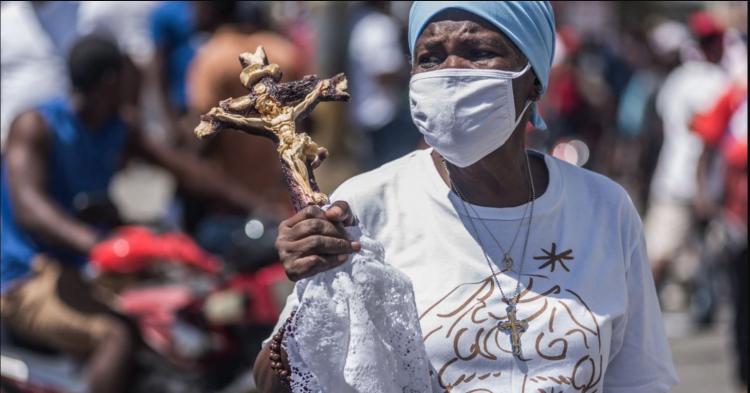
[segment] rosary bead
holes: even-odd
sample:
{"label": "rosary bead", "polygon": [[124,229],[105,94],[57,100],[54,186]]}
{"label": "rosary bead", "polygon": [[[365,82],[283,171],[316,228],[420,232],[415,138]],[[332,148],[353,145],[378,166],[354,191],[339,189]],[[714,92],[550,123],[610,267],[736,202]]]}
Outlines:
{"label": "rosary bead", "polygon": [[280,353],[283,336],[290,324],[294,315],[294,311],[287,319],[280,329],[273,336],[270,345],[270,355],[269,353],[270,366],[273,371],[279,378],[283,382],[289,383],[291,371],[288,370],[288,366],[284,364]]}

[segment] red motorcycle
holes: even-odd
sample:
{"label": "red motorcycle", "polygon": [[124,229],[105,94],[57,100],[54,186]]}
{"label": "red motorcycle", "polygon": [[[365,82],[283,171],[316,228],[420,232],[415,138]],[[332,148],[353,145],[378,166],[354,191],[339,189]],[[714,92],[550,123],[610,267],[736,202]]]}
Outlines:
{"label": "red motorcycle", "polygon": [[[144,227],[124,227],[90,253],[94,287],[108,298],[112,307],[137,323],[144,346],[137,354],[137,372],[130,390],[134,392],[204,392],[208,391],[251,392],[255,389],[251,369],[262,342],[271,332],[285,299],[292,287],[279,263],[263,263],[252,270],[235,268],[202,249],[191,237],[179,232],[156,233]],[[3,328],[2,364],[2,392],[70,392],[87,391],[81,375],[81,365],[67,356],[42,351],[20,341]]]}

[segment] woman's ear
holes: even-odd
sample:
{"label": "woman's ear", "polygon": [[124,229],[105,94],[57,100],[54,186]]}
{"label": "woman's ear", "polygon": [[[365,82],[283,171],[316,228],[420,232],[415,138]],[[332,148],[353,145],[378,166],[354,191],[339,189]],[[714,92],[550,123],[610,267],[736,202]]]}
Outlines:
{"label": "woman's ear", "polygon": [[529,98],[532,101],[537,101],[539,100],[541,96],[542,88],[541,84],[537,78],[535,78],[534,81],[534,86]]}

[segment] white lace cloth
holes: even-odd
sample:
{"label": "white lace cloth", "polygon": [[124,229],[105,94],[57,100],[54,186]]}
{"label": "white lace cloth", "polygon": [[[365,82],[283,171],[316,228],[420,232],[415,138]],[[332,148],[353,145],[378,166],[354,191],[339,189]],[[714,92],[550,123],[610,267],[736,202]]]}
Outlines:
{"label": "white lace cloth", "polygon": [[421,393],[430,391],[429,368],[411,283],[408,277],[384,261],[384,252],[382,244],[362,234],[358,227],[347,228],[351,239],[359,239],[362,246],[361,251],[353,255],[342,266],[297,282],[298,305],[295,316],[287,328],[282,344],[287,353],[291,372],[292,392],[371,392],[376,393],[409,392]]}

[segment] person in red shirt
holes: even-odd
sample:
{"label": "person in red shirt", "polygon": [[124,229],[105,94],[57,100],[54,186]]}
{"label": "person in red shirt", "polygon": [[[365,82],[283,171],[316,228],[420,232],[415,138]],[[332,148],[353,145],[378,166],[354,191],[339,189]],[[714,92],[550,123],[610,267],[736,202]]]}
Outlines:
{"label": "person in red shirt", "polygon": [[[696,114],[691,123],[691,129],[703,139],[705,148],[699,167],[698,178],[699,191],[696,200],[696,210],[714,223],[714,228],[718,228],[724,234],[719,253],[713,257],[725,262],[730,269],[729,276],[731,281],[735,318],[735,340],[738,356],[738,372],[740,380],[746,390],[748,378],[748,337],[747,304],[743,301],[747,295],[747,285],[742,279],[748,274],[747,251],[748,178],[747,167],[748,158],[747,135],[747,81],[743,80],[732,85],[707,112]],[[712,195],[710,186],[711,176],[721,179],[720,187],[713,187],[717,191]]]}

